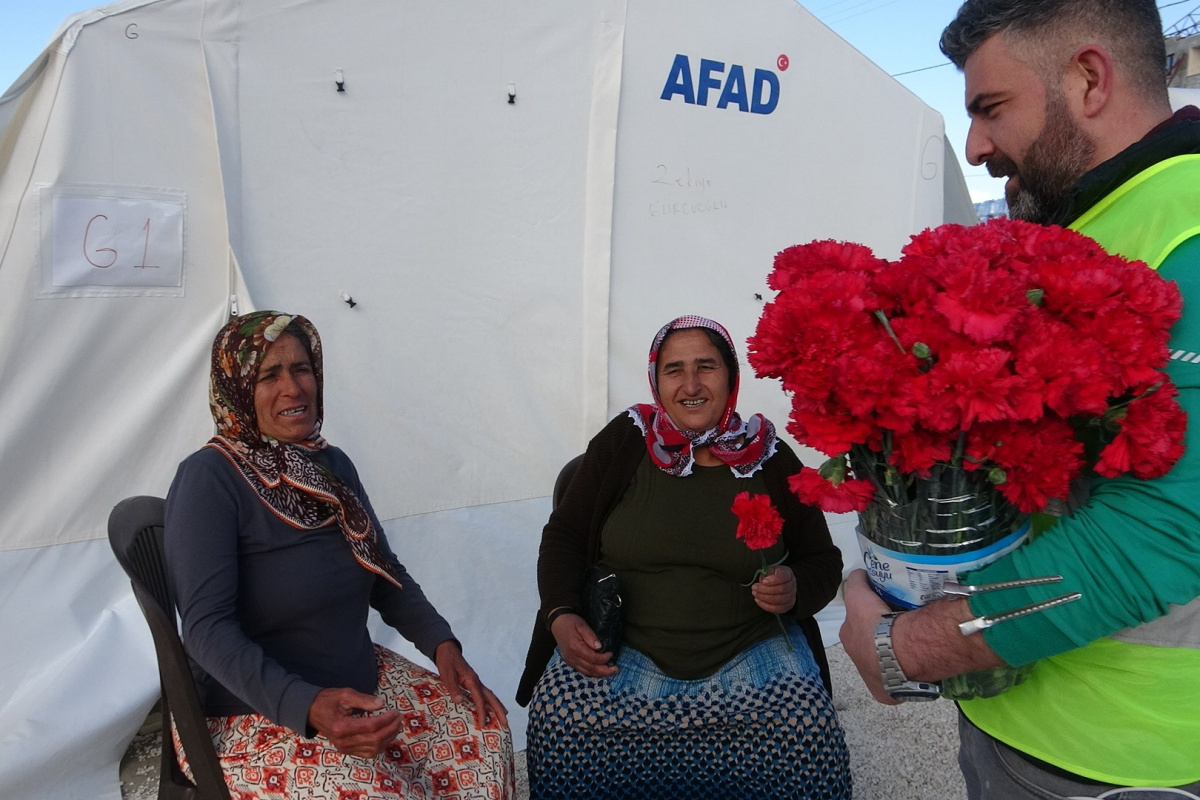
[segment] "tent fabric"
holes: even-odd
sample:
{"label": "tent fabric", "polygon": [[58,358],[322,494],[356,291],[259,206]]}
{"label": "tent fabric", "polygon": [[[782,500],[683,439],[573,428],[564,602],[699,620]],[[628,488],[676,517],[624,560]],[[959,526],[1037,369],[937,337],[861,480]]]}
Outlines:
{"label": "tent fabric", "polygon": [[[0,101],[0,640],[0,797],[119,797],[116,762],[156,694],[151,640],[104,538],[109,509],[127,495],[165,493],[178,462],[212,435],[205,383],[211,338],[231,313],[273,307],[303,313],[317,324],[326,347],[326,436],[351,454],[396,551],[458,633],[474,666],[503,699],[514,693],[534,612],[536,548],[557,471],[613,413],[645,397],[645,349],[661,322],[685,312],[719,318],[741,342],[751,333],[766,294],[765,277],[776,250],[812,238],[852,238],[893,256],[912,232],[971,213],[945,148],[940,117],[790,0],[696,1],[685,10],[667,0],[428,4],[346,0],[128,0],[76,15]],[[787,402],[775,384],[743,382],[744,407],[782,420]],[[414,655],[375,619],[380,640]],[[846,521],[833,518],[836,536],[853,548]],[[524,714],[512,716],[518,747],[523,742]]]}
{"label": "tent fabric", "polygon": [[123,572],[112,569],[114,558],[106,540],[84,542],[0,553],[0,605],[4,610],[0,657],[0,797],[22,800],[27,798],[121,800],[117,771],[119,761],[158,695],[158,681],[152,640]]}

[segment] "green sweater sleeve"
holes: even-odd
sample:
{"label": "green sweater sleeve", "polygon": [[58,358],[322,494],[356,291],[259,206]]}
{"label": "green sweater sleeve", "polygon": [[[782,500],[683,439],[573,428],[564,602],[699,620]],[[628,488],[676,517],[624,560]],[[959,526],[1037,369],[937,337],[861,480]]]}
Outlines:
{"label": "green sweater sleeve", "polygon": [[1130,477],[1094,481],[1089,501],[1029,544],[969,576],[970,583],[984,583],[1059,573],[1065,578],[1061,584],[975,595],[969,602],[975,614],[996,613],[1067,592],[1081,591],[1083,599],[1060,607],[1007,622],[986,630],[983,635],[994,651],[1009,664],[1018,665],[1080,647],[1115,632],[1163,616],[1172,604],[1185,604],[1200,595],[1200,293],[1200,237],[1194,237],[1175,249],[1158,270],[1163,277],[1176,282],[1184,298],[1183,317],[1171,330],[1169,373],[1179,392],[1178,400],[1189,416],[1184,455],[1167,475],[1147,482]]}

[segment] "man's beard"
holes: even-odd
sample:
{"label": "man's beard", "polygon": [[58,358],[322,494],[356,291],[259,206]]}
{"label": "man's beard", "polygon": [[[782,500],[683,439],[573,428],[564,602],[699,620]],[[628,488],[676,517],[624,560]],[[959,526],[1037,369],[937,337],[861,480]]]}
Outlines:
{"label": "man's beard", "polygon": [[1020,169],[1007,156],[997,155],[987,161],[987,170],[995,177],[1018,175],[1015,191],[1006,189],[1009,217],[1047,225],[1054,217],[1072,185],[1087,172],[1095,151],[1095,143],[1088,138],[1067,112],[1065,100],[1060,91],[1048,94],[1043,128],[1028,149]]}

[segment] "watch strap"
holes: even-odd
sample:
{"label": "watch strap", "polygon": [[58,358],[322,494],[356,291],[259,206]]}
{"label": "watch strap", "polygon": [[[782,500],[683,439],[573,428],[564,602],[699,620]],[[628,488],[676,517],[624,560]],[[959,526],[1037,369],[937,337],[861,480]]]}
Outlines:
{"label": "watch strap", "polygon": [[885,691],[893,698],[901,701],[918,700],[933,700],[940,696],[941,688],[938,683],[908,680],[896,657],[892,643],[892,627],[896,617],[905,612],[889,612],[882,616],[875,630],[875,648]]}

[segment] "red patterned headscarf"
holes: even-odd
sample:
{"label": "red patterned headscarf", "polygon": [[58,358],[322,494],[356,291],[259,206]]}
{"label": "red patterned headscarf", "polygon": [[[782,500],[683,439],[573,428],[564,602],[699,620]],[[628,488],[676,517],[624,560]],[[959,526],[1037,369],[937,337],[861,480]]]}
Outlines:
{"label": "red patterned headscarf", "polygon": [[[692,315],[679,317],[666,324],[657,334],[650,348],[648,370],[654,405],[640,404],[630,407],[627,411],[644,435],[648,452],[655,466],[672,475],[685,476],[690,474],[694,463],[694,448],[707,446],[711,454],[730,467],[737,477],[751,477],[775,452],[777,439],[774,425],[761,414],[755,414],[745,423],[735,411],[740,381],[740,371],[731,337],[723,326],[709,319]],[[725,409],[717,425],[709,430],[698,432],[678,429],[663,408],[657,384],[657,361],[664,342],[670,333],[691,328],[704,328],[714,331],[724,339],[733,357],[733,381]]]}
{"label": "red patterned headscarf", "polygon": [[[279,518],[296,528],[315,529],[338,523],[356,559],[364,567],[399,586],[389,559],[381,551],[370,515],[354,492],[333,474],[313,460],[308,453],[328,446],[320,434],[323,417],[323,369],[321,340],[315,328],[305,317],[273,311],[259,311],[232,320],[216,335],[212,351],[209,396],[217,433],[207,444],[225,455],[260,499]],[[260,366],[270,345],[290,326],[301,331],[310,357],[317,390],[317,423],[306,439],[293,444],[280,442],[260,432],[254,404],[254,391]]]}

